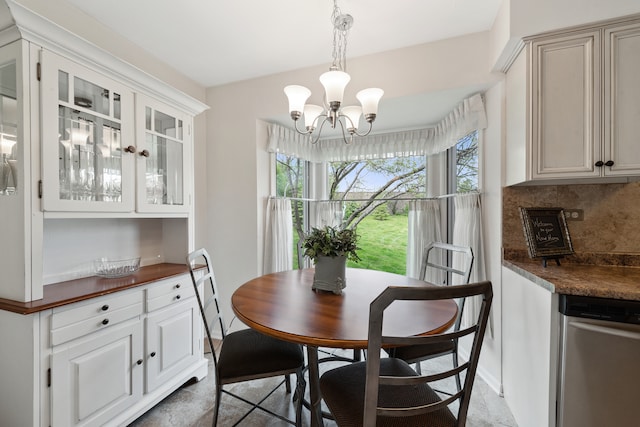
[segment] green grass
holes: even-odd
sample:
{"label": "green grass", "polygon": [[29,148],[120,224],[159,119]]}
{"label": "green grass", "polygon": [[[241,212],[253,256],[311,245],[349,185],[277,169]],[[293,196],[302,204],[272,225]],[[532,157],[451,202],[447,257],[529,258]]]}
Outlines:
{"label": "green grass", "polygon": [[357,232],[360,237],[358,243],[359,249],[358,254],[361,259],[359,263],[348,262],[348,267],[372,269],[401,274],[406,274],[407,222],[407,215],[391,215],[385,220],[378,220],[369,215],[357,226]]}
{"label": "green grass", "polygon": [[[408,219],[406,215],[391,215],[384,220],[377,220],[371,215],[362,220],[357,228],[357,232],[360,237],[358,243],[358,254],[362,261],[356,262],[349,261],[347,267],[362,268],[391,272],[404,275],[406,271],[406,259],[407,237]],[[298,267],[296,252],[297,233],[294,232],[293,258],[294,270]]]}

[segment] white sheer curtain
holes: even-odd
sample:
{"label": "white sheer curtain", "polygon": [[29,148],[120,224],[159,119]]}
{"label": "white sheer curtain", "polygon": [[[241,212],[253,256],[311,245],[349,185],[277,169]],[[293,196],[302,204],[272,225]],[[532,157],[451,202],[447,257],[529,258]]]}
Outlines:
{"label": "white sheer curtain", "polygon": [[[408,232],[407,255],[406,272],[407,276],[414,278],[419,278],[422,263],[426,246],[435,241],[441,241],[440,200],[431,199],[429,200],[417,200],[409,202],[408,223]],[[436,278],[426,277],[427,281],[439,280]]]}
{"label": "white sheer curtain", "polygon": [[315,144],[311,144],[308,137],[299,134],[294,130],[275,124],[269,125],[269,136],[268,151],[293,156],[317,163],[328,161],[351,161],[435,154],[446,150],[456,144],[460,138],[475,130],[487,128],[487,120],[482,95],[476,94],[464,100],[442,120],[434,126],[424,129],[372,135],[355,138],[352,144],[345,144],[342,139],[332,139],[322,140]]}
{"label": "white sheer curtain", "polygon": [[337,227],[342,224],[344,215],[344,203],[341,201],[317,201],[313,203],[315,212],[314,220],[312,224],[313,227],[320,228],[327,226]]}
{"label": "white sheer curtain", "polygon": [[276,198],[270,197],[267,202],[266,229],[266,233],[264,252],[264,274],[275,272],[290,270],[293,268],[292,256],[291,252],[293,245],[293,230],[291,200],[287,199]]}
{"label": "white sheer curtain", "polygon": [[[463,246],[470,246],[474,255],[474,260],[470,278],[470,283],[486,280],[486,272],[481,213],[481,205],[480,194],[476,193],[470,193],[468,194],[459,194],[455,196],[455,216],[453,236],[453,244]],[[472,319],[477,319],[479,313],[481,302],[480,297],[475,297],[466,299],[462,320],[462,326],[467,326],[475,322]],[[454,255],[452,265],[455,268],[460,268],[462,262],[458,255]],[[459,284],[461,279],[454,277],[453,284]],[[492,324],[490,324],[490,335],[493,336],[493,331]]]}

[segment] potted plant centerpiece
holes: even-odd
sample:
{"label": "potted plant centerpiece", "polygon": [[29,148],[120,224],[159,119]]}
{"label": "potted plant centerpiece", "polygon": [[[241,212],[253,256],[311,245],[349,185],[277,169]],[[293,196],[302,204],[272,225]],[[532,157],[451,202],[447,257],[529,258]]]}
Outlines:
{"label": "potted plant centerpiece", "polygon": [[304,255],[312,259],[315,265],[315,274],[312,289],[316,289],[333,292],[338,295],[346,285],[346,263],[348,259],[356,262],[360,260],[357,254],[357,244],[358,236],[353,229],[326,226],[322,228],[314,228],[303,240]]}

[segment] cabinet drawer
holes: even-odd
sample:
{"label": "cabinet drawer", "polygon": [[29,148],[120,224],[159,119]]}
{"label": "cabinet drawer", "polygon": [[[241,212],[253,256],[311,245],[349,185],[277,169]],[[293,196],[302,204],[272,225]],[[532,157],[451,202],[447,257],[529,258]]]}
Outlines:
{"label": "cabinet drawer", "polygon": [[143,306],[140,298],[138,301],[125,307],[115,310],[110,309],[102,313],[62,327],[52,329],[51,334],[51,345],[54,346],[74,339],[109,327],[141,315],[143,312]]}
{"label": "cabinet drawer", "polygon": [[106,296],[93,299],[86,302],[74,304],[54,310],[51,319],[51,329],[54,330],[72,324],[80,322],[86,319],[90,319],[96,316],[108,316],[113,312],[132,305],[141,304],[143,295],[142,289],[131,292],[118,293],[112,296]]}
{"label": "cabinet drawer", "polygon": [[195,295],[194,289],[189,275],[182,275],[174,278],[165,280],[148,288],[146,297],[147,313],[187,299]]}

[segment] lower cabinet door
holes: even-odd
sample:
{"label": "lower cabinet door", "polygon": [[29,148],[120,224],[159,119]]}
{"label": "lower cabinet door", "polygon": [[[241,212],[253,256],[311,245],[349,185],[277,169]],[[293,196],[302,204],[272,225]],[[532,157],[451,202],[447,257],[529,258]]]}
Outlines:
{"label": "lower cabinet door", "polygon": [[146,387],[145,392],[149,393],[159,386],[168,381],[173,377],[179,375],[183,370],[199,360],[199,343],[197,335],[199,330],[199,313],[195,297],[149,313],[146,320]]}
{"label": "lower cabinet door", "polygon": [[54,347],[51,362],[51,390],[52,426],[97,426],[103,424],[142,398],[143,368],[143,336],[142,323],[138,317],[98,332]]}

